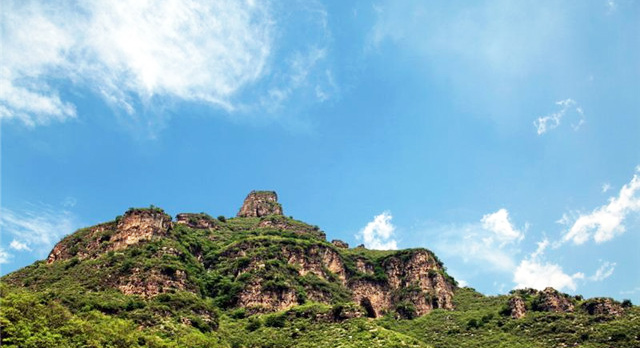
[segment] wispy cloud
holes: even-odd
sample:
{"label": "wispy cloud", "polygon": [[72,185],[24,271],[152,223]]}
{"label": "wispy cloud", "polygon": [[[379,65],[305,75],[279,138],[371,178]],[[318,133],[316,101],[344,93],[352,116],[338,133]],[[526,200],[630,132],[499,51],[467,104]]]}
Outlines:
{"label": "wispy cloud", "polygon": [[[562,242],[572,241],[576,244],[583,244],[591,238],[597,243],[606,242],[625,232],[625,219],[632,214],[636,214],[640,212],[640,171],[637,167],[636,172],[630,182],[622,187],[617,197],[610,198],[608,204],[599,207],[588,214],[580,214],[563,237]],[[570,220],[565,214],[561,221],[567,224]]]}
{"label": "wispy cloud", "polygon": [[9,263],[11,258],[12,258],[12,255],[7,252],[4,248],[0,247],[0,264],[4,264]]}
{"label": "wispy cloud", "polygon": [[596,270],[595,274],[589,277],[589,280],[596,281],[601,281],[611,276],[613,273],[615,269],[616,263],[614,262],[610,262],[606,261]]}
{"label": "wispy cloud", "polygon": [[18,241],[14,239],[10,244],[10,248],[20,251],[24,250],[27,251],[31,251],[31,250],[26,243]]}
{"label": "wispy cloud", "polygon": [[[254,100],[270,96],[267,90],[290,90],[301,87],[317,67],[323,75],[325,67],[319,67],[318,60],[324,60],[324,46],[328,41],[297,43],[282,50],[279,44],[287,34],[296,35],[299,27],[287,27],[286,22],[291,17],[274,13],[287,7],[259,1],[236,1],[172,0],[160,2],[132,1],[110,1],[74,2],[10,1],[3,3],[2,20],[3,25],[2,38],[3,66],[0,70],[0,118],[20,120],[28,126],[42,125],[57,121],[64,121],[78,116],[75,105],[64,97],[62,92],[71,89],[90,89],[116,109],[132,116],[160,104],[181,101],[204,103],[232,112],[246,109],[249,102],[241,98],[246,92]],[[304,13],[320,18],[317,25],[305,17],[306,30],[326,31],[326,12],[319,10],[317,3],[299,5],[311,9]],[[274,63],[290,61],[290,66],[274,69]],[[273,97],[278,103],[291,95]],[[314,82],[309,88],[312,94],[318,88]]]}
{"label": "wispy cloud", "polygon": [[519,252],[518,246],[524,237],[524,233],[514,226],[506,209],[499,209],[498,211],[484,215],[479,222],[460,225],[455,225],[439,228],[436,249],[445,256],[450,257],[461,258],[464,263],[471,264],[483,263],[485,269],[503,272],[511,272],[516,266],[516,257]]}
{"label": "wispy cloud", "polygon": [[577,122],[571,125],[573,129],[577,131],[584,123],[584,112],[582,108],[577,105],[576,101],[569,98],[568,99],[557,101],[556,103],[560,108],[560,110],[549,115],[540,117],[533,123],[536,128],[538,136],[558,127],[564,117],[570,113],[575,114]]}
{"label": "wispy cloud", "polygon": [[59,241],[62,237],[74,231],[79,225],[76,218],[71,212],[64,210],[58,210],[50,206],[44,205],[34,205],[27,209],[17,211],[5,208],[1,208],[0,227],[4,236],[13,236],[14,239],[9,246],[16,250],[33,250],[40,257],[45,256],[51,249],[55,243]]}
{"label": "wispy cloud", "polygon": [[602,186],[602,190],[601,188],[602,193],[605,193],[609,191],[612,187],[610,184],[611,183],[604,183]]}
{"label": "wispy cloud", "polygon": [[620,294],[623,295],[630,295],[638,293],[640,293],[640,287],[636,287],[636,288],[630,290],[626,290],[620,291]]}
{"label": "wispy cloud", "polygon": [[379,250],[388,250],[397,249],[397,241],[392,238],[396,227],[391,223],[392,217],[391,212],[384,212],[378,215],[361,230],[360,230],[356,236],[357,239],[362,240],[367,248]]}

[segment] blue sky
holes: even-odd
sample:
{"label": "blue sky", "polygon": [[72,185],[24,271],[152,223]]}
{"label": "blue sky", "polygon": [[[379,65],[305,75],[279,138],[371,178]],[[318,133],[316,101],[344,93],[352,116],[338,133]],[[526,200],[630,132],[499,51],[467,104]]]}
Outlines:
{"label": "blue sky", "polygon": [[473,3],[390,1],[281,2],[172,0],[159,5],[136,1],[80,3],[76,2],[2,1],[2,66],[0,72],[1,166],[0,264],[2,275],[44,258],[59,239],[78,228],[110,220],[132,206],[159,205],[169,213],[194,212],[233,216],[251,189],[276,189],[287,215],[322,227],[329,237],[374,248],[426,247],[436,252],[456,279],[487,294],[504,293],[516,287],[554,287],[569,293],[640,300],[640,10],[639,1],[486,1]]}

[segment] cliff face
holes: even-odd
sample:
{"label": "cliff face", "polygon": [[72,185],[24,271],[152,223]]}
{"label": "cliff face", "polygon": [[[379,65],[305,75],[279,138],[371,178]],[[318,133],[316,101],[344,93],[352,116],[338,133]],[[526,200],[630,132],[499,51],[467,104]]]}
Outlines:
{"label": "cliff face", "polygon": [[152,208],[150,209],[130,209],[120,218],[113,222],[102,224],[84,229],[76,233],[66,237],[54,247],[47,259],[47,264],[63,259],[68,259],[75,256],[81,259],[99,256],[106,252],[120,250],[143,241],[150,241],[153,237],[166,235],[171,226],[171,218],[160,209]]}
{"label": "cliff face", "polygon": [[240,210],[237,215],[239,217],[260,217],[270,215],[283,215],[283,211],[281,206],[277,201],[277,194],[272,191],[252,191],[246,198]]}
{"label": "cliff face", "polygon": [[[422,316],[435,308],[453,309],[452,299],[455,283],[446,273],[442,265],[432,253],[424,249],[397,251],[377,251],[364,248],[349,249],[348,244],[340,241],[326,242],[325,233],[317,227],[283,216],[275,192],[254,191],[247,196],[236,219],[217,220],[204,213],[197,214],[183,213],[177,215],[175,222],[159,208],[131,209],[115,221],[84,229],[64,239],[54,247],[47,260],[49,264],[62,261],[92,259],[100,260],[106,256],[110,261],[99,268],[105,270],[113,264],[116,251],[125,255],[121,262],[132,263],[118,268],[124,272],[106,275],[105,286],[116,288],[126,295],[138,295],[148,298],[169,292],[182,291],[204,291],[203,295],[218,298],[227,306],[246,308],[255,312],[268,312],[286,309],[309,301],[331,304],[352,302],[361,307],[361,316],[378,317],[391,311],[402,317]],[[130,262],[126,259],[138,255],[147,255],[138,262]]]}

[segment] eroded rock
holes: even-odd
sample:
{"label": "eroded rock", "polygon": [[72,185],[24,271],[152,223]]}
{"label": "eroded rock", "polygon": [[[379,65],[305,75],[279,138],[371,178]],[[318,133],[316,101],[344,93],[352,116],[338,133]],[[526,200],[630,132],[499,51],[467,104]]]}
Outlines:
{"label": "eroded rock", "polygon": [[510,311],[510,316],[515,319],[519,319],[525,316],[526,314],[526,306],[524,300],[519,296],[512,296],[509,300],[508,304]]}
{"label": "eroded rock", "polygon": [[198,214],[190,213],[181,213],[176,216],[176,223],[185,225],[191,228],[199,229],[203,229],[216,228],[217,224],[215,220],[209,216],[202,213]]}
{"label": "eroded rock", "polygon": [[534,310],[540,311],[553,312],[562,312],[566,313],[573,312],[574,308],[574,305],[570,299],[565,295],[560,293],[552,287],[548,287],[539,293],[538,298],[534,302]]}
{"label": "eroded rock", "polygon": [[277,194],[273,191],[252,191],[246,198],[240,210],[237,215],[239,217],[260,217],[274,214],[277,215],[283,215],[282,206],[277,201]]}
{"label": "eroded rock", "polygon": [[618,316],[623,314],[624,310],[622,306],[611,298],[593,298],[584,302],[581,306],[581,308],[591,315],[605,315]]}
{"label": "eroded rock", "polygon": [[337,247],[340,248],[348,249],[349,248],[349,244],[343,241],[338,239],[335,239],[331,241],[332,244]]}

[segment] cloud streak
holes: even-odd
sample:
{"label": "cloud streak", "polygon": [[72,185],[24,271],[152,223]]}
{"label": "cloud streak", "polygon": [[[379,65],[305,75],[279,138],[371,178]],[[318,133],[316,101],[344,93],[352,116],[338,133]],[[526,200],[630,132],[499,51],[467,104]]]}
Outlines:
{"label": "cloud streak", "polygon": [[[610,198],[609,203],[594,209],[591,213],[579,215],[562,238],[562,242],[571,241],[576,244],[582,244],[592,238],[597,243],[602,243],[608,241],[625,232],[625,227],[624,223],[629,215],[640,213],[640,178],[637,169],[631,181],[620,189],[618,196]],[[562,221],[566,223],[569,221],[565,214]]]}
{"label": "cloud streak", "polygon": [[12,255],[7,252],[4,248],[0,247],[0,264],[4,264],[9,263],[11,258],[12,258]]}
{"label": "cloud streak", "polygon": [[64,210],[57,210],[49,206],[41,205],[33,206],[29,209],[17,211],[5,208],[1,208],[0,225],[4,236],[11,235],[14,239],[9,246],[13,249],[24,251],[32,251],[36,252],[38,257],[45,256],[51,249],[55,243],[59,241],[62,237],[74,231],[79,225],[75,217],[71,212]]}
{"label": "cloud streak", "polygon": [[488,269],[501,272],[512,272],[516,265],[515,258],[519,251],[518,245],[524,237],[524,233],[514,226],[510,219],[508,211],[504,208],[492,213],[484,215],[479,222],[466,224],[461,226],[451,226],[443,228],[438,233],[439,237],[436,246],[440,253],[446,256],[460,258],[467,264],[475,264],[482,263]]}
{"label": "cloud streak", "polygon": [[560,125],[562,119],[566,117],[567,114],[571,113],[575,114],[578,121],[577,123],[572,124],[572,128],[576,131],[584,124],[584,112],[581,107],[577,106],[577,102],[574,100],[569,98],[567,99],[558,101],[554,104],[560,106],[560,110],[547,116],[540,117],[536,120],[533,123],[536,128],[537,134],[541,135],[556,128]]}
{"label": "cloud streak", "polygon": [[[275,104],[283,102],[310,79],[324,74],[325,67],[318,63],[324,60],[325,39],[280,50],[276,39],[290,34],[283,27],[288,16],[278,16],[275,10],[282,10],[269,2],[239,1],[170,0],[161,2],[132,1],[104,1],[55,3],[36,1],[7,1],[2,12],[3,29],[2,34],[3,66],[0,70],[0,118],[18,120],[29,126],[44,125],[78,117],[76,106],[62,94],[70,90],[89,89],[117,110],[133,116],[144,110],[177,101],[203,103],[231,112],[247,109],[242,97],[246,95],[251,100],[269,100]],[[305,19],[310,30],[326,31],[326,13],[315,8],[305,14],[321,18],[315,22]],[[320,99],[326,100],[329,96],[324,84],[314,82],[309,85],[310,93],[324,90]],[[292,61],[283,69],[275,69],[273,65],[279,61]],[[304,4],[305,9],[316,5]],[[318,68],[322,73],[311,74]],[[276,96],[278,90],[286,92]],[[293,33],[295,27],[286,29]]]}
{"label": "cloud streak", "polygon": [[614,262],[607,262],[609,261],[605,262],[596,270],[595,274],[589,277],[589,280],[596,281],[601,281],[605,279],[606,279],[612,275],[615,269],[616,263]]}

